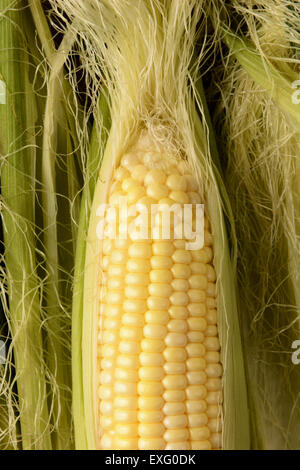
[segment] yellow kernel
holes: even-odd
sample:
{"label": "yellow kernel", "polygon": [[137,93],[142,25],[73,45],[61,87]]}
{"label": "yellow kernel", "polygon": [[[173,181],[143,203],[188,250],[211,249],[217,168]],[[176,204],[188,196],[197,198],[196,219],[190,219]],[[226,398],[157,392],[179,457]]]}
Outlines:
{"label": "yellow kernel", "polygon": [[137,390],[139,395],[144,397],[148,397],[159,396],[163,394],[164,388],[161,382],[149,381],[140,381],[137,386]]}
{"label": "yellow kernel", "polygon": [[159,353],[163,351],[165,347],[165,345],[164,341],[160,340],[147,339],[143,339],[141,343],[141,348],[143,352],[155,353]]}
{"label": "yellow kernel", "polygon": [[207,392],[206,387],[203,385],[189,385],[186,390],[187,399],[190,400],[200,400],[205,399]]}
{"label": "yellow kernel", "polygon": [[131,258],[127,261],[126,267],[129,272],[140,273],[147,273],[149,272],[151,268],[150,261],[145,259]]}
{"label": "yellow kernel", "polygon": [[188,319],[187,321],[189,329],[192,331],[205,331],[206,327],[207,327],[207,323],[204,317],[193,317]]}
{"label": "yellow kernel", "polygon": [[171,318],[178,319],[186,319],[188,316],[188,311],[186,307],[182,306],[180,306],[172,305],[169,309],[168,311]]}
{"label": "yellow kernel", "polygon": [[186,368],[185,363],[181,362],[174,362],[170,363],[168,362],[164,364],[164,370],[166,374],[183,374],[186,372]]}
{"label": "yellow kernel", "polygon": [[134,285],[139,286],[139,285],[143,286],[147,286],[149,283],[149,275],[144,273],[128,273],[125,278],[125,283],[129,285]]}
{"label": "yellow kernel", "polygon": [[176,319],[176,320],[170,320],[167,326],[169,331],[172,332],[185,333],[187,330],[187,324],[185,320],[180,320]]}
{"label": "yellow kernel", "polygon": [[171,189],[169,190],[180,191],[186,191],[187,187],[187,182],[185,177],[178,175],[173,175],[175,174],[171,175],[167,178],[166,185]]}
{"label": "yellow kernel", "polygon": [[181,390],[186,388],[187,382],[185,375],[168,375],[170,376],[165,376],[162,382],[166,390]]}
{"label": "yellow kernel", "polygon": [[210,265],[209,264],[205,267],[207,267],[206,276],[207,274],[207,280],[210,282],[215,283],[216,279],[216,274],[214,268]]}
{"label": "yellow kernel", "polygon": [[118,205],[125,197],[126,199],[126,193],[123,191],[115,191],[110,195],[109,200],[110,205]]}
{"label": "yellow kernel", "polygon": [[185,346],[187,342],[187,338],[185,334],[177,333],[168,333],[165,338],[165,342],[166,346],[171,347],[183,347]]}
{"label": "yellow kernel", "polygon": [[164,357],[167,362],[185,362],[187,355],[186,351],[184,348],[172,347],[166,347],[168,348],[164,349],[163,354]]}
{"label": "yellow kernel", "polygon": [[114,408],[114,412],[115,414],[117,409],[124,410],[125,413],[131,411],[135,412],[136,414],[137,400],[136,396],[131,397],[129,396],[115,396],[113,404]]}
{"label": "yellow kernel", "polygon": [[209,439],[210,435],[210,431],[208,427],[206,426],[202,426],[200,427],[194,427],[190,428],[190,439],[193,441],[201,441]]}
{"label": "yellow kernel", "polygon": [[171,415],[181,415],[185,413],[185,407],[184,403],[180,402],[172,402],[170,403],[165,403],[163,410],[164,415],[168,416]]}
{"label": "yellow kernel", "polygon": [[141,259],[150,258],[151,256],[152,251],[151,248],[151,244],[146,242],[135,242],[130,245],[129,250],[129,256],[133,258],[143,258]]}
{"label": "yellow kernel", "polygon": [[140,437],[159,437],[163,435],[164,431],[164,426],[160,423],[140,423],[138,426],[138,432]]}
{"label": "yellow kernel", "polygon": [[188,279],[190,276],[191,272],[191,268],[187,265],[177,263],[179,264],[174,264],[171,268],[172,273],[174,277],[174,278],[181,279]]}
{"label": "yellow kernel", "polygon": [[132,178],[140,182],[140,183],[144,182],[145,177],[148,172],[147,168],[144,165],[140,164],[133,167],[132,170],[131,174]]}
{"label": "yellow kernel", "polygon": [[188,358],[186,364],[188,371],[195,371],[204,370],[206,366],[206,361],[205,359],[200,357],[198,358],[192,357],[194,358]]}
{"label": "yellow kernel", "polygon": [[128,205],[131,205],[135,203],[143,197],[146,193],[145,188],[144,188],[140,186],[134,186],[136,187],[131,187],[128,191],[127,197],[127,201]]}
{"label": "yellow kernel", "polygon": [[149,293],[151,296],[160,297],[169,297],[172,291],[172,287],[168,284],[158,283],[151,283],[153,284],[149,284],[148,289],[149,289]]}
{"label": "yellow kernel", "polygon": [[142,437],[144,438],[140,438],[138,442],[138,448],[141,450],[163,450],[165,447],[165,443],[164,439],[160,438],[146,438]]}
{"label": "yellow kernel", "polygon": [[155,269],[155,270],[150,271],[150,278],[151,282],[156,283],[170,283],[173,277],[171,272],[170,271],[170,270]]}
{"label": "yellow kernel", "polygon": [[101,355],[106,358],[110,358],[114,357],[117,353],[117,346],[115,345],[108,344],[104,344],[102,347]]}
{"label": "yellow kernel", "polygon": [[137,449],[138,443],[138,438],[134,437],[126,437],[114,436],[113,439],[113,449],[124,450],[128,450]]}
{"label": "yellow kernel", "polygon": [[113,376],[112,371],[102,371],[100,374],[100,383],[104,385],[105,384],[111,384],[113,380]]}
{"label": "yellow kernel", "polygon": [[122,323],[125,325],[136,327],[140,327],[144,325],[144,320],[143,315],[133,313],[125,312],[122,318]]}
{"label": "yellow kernel", "polygon": [[109,278],[108,281],[107,286],[109,290],[112,290],[123,289],[124,285],[124,280],[123,278],[119,278],[115,277],[113,278]]}
{"label": "yellow kernel", "polygon": [[110,264],[108,267],[108,276],[113,277],[124,277],[125,275],[125,265],[116,265]]}
{"label": "yellow kernel", "polygon": [[184,401],[185,399],[185,391],[183,390],[167,390],[163,393],[163,397],[166,403],[167,402],[177,402]]}
{"label": "yellow kernel", "polygon": [[102,332],[102,336],[101,340],[104,344],[111,343],[111,344],[116,343],[118,342],[119,336],[117,331],[106,330]]}
{"label": "yellow kernel", "polygon": [[211,443],[207,440],[203,440],[199,441],[191,441],[191,449],[194,450],[210,450],[211,448]]}
{"label": "yellow kernel", "polygon": [[189,264],[191,261],[191,255],[189,251],[187,250],[182,249],[178,249],[173,253],[172,258],[175,264],[176,263]]}
{"label": "yellow kernel", "polygon": [[200,289],[205,290],[207,287],[207,280],[205,276],[205,275],[198,274],[198,275],[195,274],[189,278],[189,282],[192,289]]}
{"label": "yellow kernel", "polygon": [[106,430],[111,428],[113,425],[113,418],[111,416],[107,416],[101,415],[99,421],[99,425],[102,430]]}
{"label": "yellow kernel", "polygon": [[123,304],[124,294],[122,291],[115,291],[111,290],[107,292],[106,300],[107,304]]}
{"label": "yellow kernel", "polygon": [[155,169],[150,170],[145,177],[145,185],[159,184],[163,184],[166,180],[166,174],[162,170],[154,168]]}
{"label": "yellow kernel", "polygon": [[119,181],[122,181],[130,176],[130,175],[129,171],[126,168],[120,167],[114,172],[114,178]]}
{"label": "yellow kernel", "polygon": [[161,297],[150,296],[147,300],[147,305],[149,310],[167,310],[169,306],[169,299],[165,297]]}
{"label": "yellow kernel", "polygon": [[169,442],[166,447],[165,450],[189,450],[190,448],[189,442],[185,441],[178,441],[174,442]]}
{"label": "yellow kernel", "polygon": [[189,200],[191,204],[201,204],[202,202],[202,200],[200,196],[197,192],[193,191],[189,191],[188,194]]}
{"label": "yellow kernel", "polygon": [[204,371],[189,371],[187,374],[187,379],[189,384],[192,385],[198,385],[205,384],[207,379],[207,375],[206,374]]}
{"label": "yellow kernel", "polygon": [[157,423],[157,422],[161,423],[163,419],[163,412],[160,410],[142,410],[138,412],[138,421],[141,423]]}
{"label": "yellow kernel", "polygon": [[223,399],[221,390],[217,390],[219,391],[209,391],[207,395],[206,400],[209,405],[220,404],[222,403]]}
{"label": "yellow kernel", "polygon": [[222,447],[222,434],[220,433],[211,433],[210,440],[211,444],[213,449],[221,449]]}
{"label": "yellow kernel", "polygon": [[191,343],[203,343],[205,335],[200,331],[188,331],[187,334],[188,341]]}
{"label": "yellow kernel", "polygon": [[145,338],[156,339],[164,339],[168,331],[166,327],[162,325],[153,323],[151,323],[144,326],[144,334]]}
{"label": "yellow kernel", "polygon": [[131,382],[115,381],[114,384],[114,393],[117,394],[128,396],[137,394],[137,383],[135,382]]}
{"label": "yellow kernel", "polygon": [[101,361],[101,368],[105,370],[106,369],[110,369],[112,368],[114,363],[113,359],[106,358],[102,358]]}
{"label": "yellow kernel", "polygon": [[220,410],[221,412],[220,406],[216,405],[209,405],[207,409],[207,413],[206,413],[209,418],[217,418],[220,414]]}
{"label": "yellow kernel", "polygon": [[207,382],[206,383],[206,387],[208,391],[220,391],[222,388],[222,383],[221,379],[217,377],[212,377],[214,378],[208,378]]}
{"label": "yellow kernel", "polygon": [[145,396],[140,396],[138,399],[138,406],[140,410],[146,410],[150,411],[157,410],[161,410],[163,407],[164,403],[164,399],[160,396],[149,396],[151,397]]}
{"label": "yellow kernel", "polygon": [[130,285],[125,288],[125,296],[129,299],[146,299],[148,296],[148,291],[147,287],[143,286],[138,286]]}
{"label": "yellow kernel", "polygon": [[114,240],[114,245],[116,249],[124,250],[127,249],[129,244],[129,240],[127,238],[125,239],[118,238]]}
{"label": "yellow kernel", "polygon": [[169,197],[171,199],[180,204],[188,204],[189,202],[189,198],[186,192],[182,191],[174,191],[174,190],[170,192]]}
{"label": "yellow kernel", "polygon": [[189,434],[188,430],[184,428],[182,429],[174,429],[170,428],[169,430],[168,428],[164,434],[164,440],[167,442],[178,442],[187,440],[189,438]]}
{"label": "yellow kernel", "polygon": [[122,157],[121,164],[123,168],[129,169],[140,163],[138,156],[135,154],[127,153]]}
{"label": "yellow kernel", "polygon": [[206,316],[207,322],[209,325],[213,325],[217,324],[217,310],[215,309],[209,309]]}
{"label": "yellow kernel", "polygon": [[[182,430],[183,429],[187,426],[188,422],[187,416],[184,414],[180,414],[182,415],[172,415],[166,416],[163,422],[164,424],[167,429],[178,429]],[[189,436],[185,437],[188,438],[188,437]]]}
{"label": "yellow kernel", "polygon": [[203,344],[191,343],[187,345],[186,350],[188,354],[189,357],[199,357],[204,356],[205,352],[205,347]]}
{"label": "yellow kernel", "polygon": [[162,270],[169,269],[171,268],[173,264],[172,259],[168,256],[152,256],[150,260],[152,269],[154,270],[155,269]]}
{"label": "yellow kernel", "polygon": [[207,269],[206,264],[199,262],[197,262],[193,261],[190,265],[192,273],[195,275],[199,274],[204,275],[206,275]]}
{"label": "yellow kernel", "polygon": [[204,341],[204,344],[207,350],[210,351],[216,351],[220,350],[220,346],[219,339],[216,337],[206,337]]}
{"label": "yellow kernel", "polygon": [[206,362],[209,363],[216,363],[216,364],[220,363],[220,353],[216,351],[207,351],[205,357]]}
{"label": "yellow kernel", "polygon": [[208,418],[206,415],[206,413],[197,413],[193,414],[189,414],[188,416],[189,426],[192,428],[198,428],[202,426],[205,426],[208,422]]}
{"label": "yellow kernel", "polygon": [[163,310],[148,310],[145,315],[145,319],[146,323],[151,323],[164,325],[168,323],[169,319],[169,316],[167,311]]}
{"label": "yellow kernel", "polygon": [[154,255],[163,256],[168,256],[168,257],[172,255],[174,251],[174,247],[172,243],[168,241],[157,241],[152,244],[152,250]]}
{"label": "yellow kernel", "polygon": [[124,436],[133,437],[137,436],[138,430],[138,424],[134,423],[115,423],[115,427],[114,428],[116,435],[120,436]]}
{"label": "yellow kernel", "polygon": [[189,301],[189,297],[186,293],[181,291],[176,291],[178,292],[173,292],[173,293],[170,297],[170,301],[172,304],[173,305],[180,306],[184,306],[188,305]]}
{"label": "yellow kernel", "polygon": [[201,303],[205,302],[206,296],[206,294],[204,290],[196,289],[190,289],[187,293],[191,303]]}
{"label": "yellow kernel", "polygon": [[140,351],[140,347],[138,342],[134,341],[129,341],[122,340],[119,344],[119,351],[123,354],[130,354],[128,355],[134,354],[138,354]]}
{"label": "yellow kernel", "polygon": [[117,366],[126,368],[131,369],[136,369],[139,367],[139,363],[138,356],[125,354],[122,354],[117,356]]}
{"label": "yellow kernel", "polygon": [[205,331],[205,336],[212,337],[218,336],[218,330],[216,325],[208,325]]}
{"label": "yellow kernel", "polygon": [[114,418],[115,422],[126,423],[136,423],[137,421],[137,411],[133,409],[134,410],[120,408],[114,410]]}
{"label": "yellow kernel", "polygon": [[157,201],[167,196],[168,196],[169,192],[168,188],[165,186],[161,184],[155,183],[153,183],[148,185],[146,191],[148,196],[155,199]]}
{"label": "yellow kernel", "polygon": [[193,192],[198,190],[199,188],[198,182],[197,181],[195,177],[189,174],[185,176],[187,184],[187,187],[188,191],[192,191]]}
{"label": "yellow kernel", "polygon": [[127,326],[122,326],[120,330],[120,338],[125,340],[134,341],[139,341],[142,337],[142,332],[140,328],[131,327]]}
{"label": "yellow kernel", "polygon": [[216,419],[217,418],[213,418],[208,420],[208,427],[212,433],[217,433],[221,432],[222,428],[222,422],[220,418]]}
{"label": "yellow kernel", "polygon": [[123,303],[123,307],[126,312],[135,313],[144,313],[147,309],[147,304],[145,300],[139,299],[126,299]]}
{"label": "yellow kernel", "polygon": [[209,246],[213,245],[213,238],[211,233],[207,230],[204,231],[204,236],[205,246]]}
{"label": "yellow kernel", "polygon": [[107,433],[106,433],[102,436],[101,441],[101,449],[106,450],[112,450],[113,448],[113,436]]}
{"label": "yellow kernel", "polygon": [[149,367],[162,366],[164,363],[164,359],[161,353],[148,353],[142,352],[140,355],[140,360],[141,366],[151,366]]}
{"label": "yellow kernel", "polygon": [[186,406],[186,410],[188,414],[195,414],[202,413],[207,409],[207,405],[205,400],[201,399],[199,400],[188,400],[185,402]]}
{"label": "yellow kernel", "polygon": [[189,288],[189,284],[187,280],[183,279],[174,279],[171,284],[172,287],[174,291],[184,291],[186,292]]}
{"label": "yellow kernel", "polygon": [[132,188],[136,187],[138,184],[138,182],[132,178],[130,177],[125,179],[124,179],[122,183],[122,190],[126,192],[127,192]]}
{"label": "yellow kernel", "polygon": [[208,282],[207,286],[206,291],[208,297],[215,297],[216,295],[216,284],[211,282]]}
{"label": "yellow kernel", "polygon": [[164,371],[162,367],[141,367],[139,371],[139,376],[140,380],[147,381],[161,381],[164,376]]}

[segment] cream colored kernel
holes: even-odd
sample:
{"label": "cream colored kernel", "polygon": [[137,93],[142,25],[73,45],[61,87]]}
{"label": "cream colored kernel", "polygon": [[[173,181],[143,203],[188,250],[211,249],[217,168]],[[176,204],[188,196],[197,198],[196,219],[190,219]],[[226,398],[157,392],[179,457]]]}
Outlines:
{"label": "cream colored kernel", "polygon": [[169,271],[171,270],[161,269],[150,270],[150,281],[153,283],[169,283],[172,281],[173,277],[171,272]]}
{"label": "cream colored kernel", "polygon": [[174,291],[181,291],[186,292],[189,288],[189,283],[187,280],[183,279],[173,279],[171,286]]}
{"label": "cream colored kernel", "polygon": [[218,337],[206,337],[204,341],[204,344],[207,350],[210,351],[219,351],[220,349],[220,343]]}
{"label": "cream colored kernel", "polygon": [[172,347],[176,348],[179,347],[183,347],[185,346],[187,342],[187,338],[185,334],[177,333],[171,333],[169,332],[165,337],[165,343],[167,347]]}
{"label": "cream colored kernel", "polygon": [[189,433],[187,429],[186,428],[182,429],[174,429],[170,428],[166,430],[164,434],[164,438],[166,442],[177,442],[186,441],[189,437]]}
{"label": "cream colored kernel", "polygon": [[166,183],[166,184],[172,192],[173,191],[186,191],[187,187],[187,181],[185,177],[180,175],[176,175],[175,174],[168,176]]}
{"label": "cream colored kernel", "polygon": [[167,310],[169,306],[170,302],[168,298],[164,297],[161,297],[149,296],[147,300],[147,305],[149,310]]}
{"label": "cream colored kernel", "polygon": [[192,275],[189,279],[189,283],[191,288],[193,289],[197,289],[206,290],[207,286],[207,279],[205,275],[197,274],[199,275]]}
{"label": "cream colored kernel", "polygon": [[216,405],[209,405],[207,408],[207,415],[209,419],[214,418],[218,418],[216,417],[220,416],[220,406]]}
{"label": "cream colored kernel", "polygon": [[198,371],[191,371],[187,372],[187,379],[189,384],[192,385],[198,385],[205,384],[207,379],[207,376],[205,372],[200,370]]}
{"label": "cream colored kernel", "polygon": [[220,353],[217,351],[207,351],[205,355],[205,359],[207,363],[220,363]]}
{"label": "cream colored kernel", "polygon": [[183,373],[182,375],[169,375],[164,377],[162,382],[165,389],[168,390],[184,390],[186,387],[188,382],[186,377]]}
{"label": "cream colored kernel", "polygon": [[205,346],[202,344],[193,343],[189,343],[186,347],[186,350],[189,357],[201,357],[205,355]]}
{"label": "cream colored kernel", "polygon": [[115,435],[113,437],[113,449],[126,450],[137,449],[138,443],[138,438],[134,437],[126,437]]}
{"label": "cream colored kernel", "polygon": [[121,340],[119,344],[119,352],[126,354],[132,355],[137,354],[140,352],[140,347],[138,342],[134,341]]}
{"label": "cream colored kernel", "polygon": [[[188,421],[187,417],[184,413],[179,415],[170,415],[165,417],[163,422],[164,426],[168,429],[179,429],[181,430],[187,427]],[[188,437],[189,436],[185,437],[188,438]]]}
{"label": "cream colored kernel", "polygon": [[164,390],[162,383],[154,381],[139,381],[137,385],[137,391],[140,396],[151,397],[156,396],[160,396],[163,394]]}
{"label": "cream colored kernel", "polygon": [[144,313],[147,309],[147,304],[145,300],[139,299],[125,299],[123,303],[124,310],[125,312],[136,313]]}
{"label": "cream colored kernel", "polygon": [[218,334],[218,330],[216,325],[208,325],[205,331],[205,336],[217,336]]}
{"label": "cream colored kernel", "polygon": [[152,250],[154,255],[166,256],[170,256],[172,255],[174,251],[174,244],[168,241],[156,241],[158,242],[153,242],[152,246]]}
{"label": "cream colored kernel", "polygon": [[147,381],[159,381],[163,379],[164,375],[165,375],[164,370],[162,367],[151,367],[145,366],[147,367],[141,367],[139,370],[139,376],[140,380]]}
{"label": "cream colored kernel", "polygon": [[151,243],[147,242],[135,242],[130,245],[128,253],[131,258],[142,258],[140,259],[150,258],[152,253],[151,247]]}
{"label": "cream colored kernel", "polygon": [[184,306],[173,305],[169,308],[168,313],[169,311],[170,318],[175,319],[186,319],[188,316],[188,309]]}
{"label": "cream colored kernel", "polygon": [[175,402],[184,401],[185,399],[185,391],[183,390],[165,390],[163,394],[163,399],[164,397],[165,402]]}
{"label": "cream colored kernel", "polygon": [[126,273],[126,266],[124,265],[118,265],[110,264],[110,262],[107,270],[108,272],[108,276],[113,277],[124,277]]}
{"label": "cream colored kernel", "polygon": [[212,447],[210,441],[206,440],[202,440],[200,441],[191,441],[191,450],[210,450]]}
{"label": "cream colored kernel", "polygon": [[146,286],[138,286],[130,285],[125,287],[125,296],[129,299],[147,299],[148,295],[148,290]]}
{"label": "cream colored kernel", "polygon": [[180,402],[172,402],[170,403],[165,403],[164,407],[163,408],[163,412],[165,416],[181,415],[185,413],[185,407],[184,403]]}
{"label": "cream colored kernel", "polygon": [[115,412],[119,409],[124,411],[125,412],[133,411],[135,414],[136,412],[137,403],[136,396],[115,396],[114,399],[113,404]]}
{"label": "cream colored kernel", "polygon": [[173,292],[173,293],[170,297],[170,301],[172,305],[179,306],[187,306],[189,302],[189,298],[188,294],[182,291],[175,291],[177,292]]}
{"label": "cream colored kernel", "polygon": [[190,317],[192,318],[188,318],[187,322],[188,326],[191,331],[205,331],[206,327],[207,327],[207,323],[204,317]]}
{"label": "cream colored kernel", "polygon": [[185,374],[186,370],[186,366],[184,362],[166,362],[164,365],[164,370],[167,375],[178,375]]}
{"label": "cream colored kernel", "polygon": [[222,389],[222,383],[221,378],[217,377],[209,377],[206,383],[206,387],[208,391],[221,391]]}
{"label": "cream colored kernel", "polygon": [[217,433],[221,432],[222,428],[222,422],[220,418],[213,418],[208,420],[208,428],[210,429],[211,433]]}
{"label": "cream colored kernel", "polygon": [[147,172],[144,182],[145,182],[145,185],[162,184],[164,184],[167,178],[165,172],[162,170],[154,168],[154,169],[151,170]]}
{"label": "cream colored kernel", "polygon": [[207,404],[205,400],[201,399],[193,400],[194,399],[189,399],[185,401],[186,409],[186,410],[188,414],[192,414],[203,413],[205,412],[207,408]]}
{"label": "cream colored kernel", "polygon": [[175,263],[171,268],[172,273],[174,277],[174,278],[181,279],[188,279],[190,276],[191,272],[191,268],[188,266],[184,264]]}
{"label": "cream colored kernel", "polygon": [[137,369],[139,366],[139,362],[138,357],[137,355],[121,354],[117,356],[116,361],[117,366],[126,368],[131,369]]}
{"label": "cream colored kernel", "polygon": [[201,303],[205,302],[206,298],[206,294],[204,290],[196,289],[190,289],[187,293],[191,303]]}
{"label": "cream colored kernel", "polygon": [[161,184],[155,183],[148,185],[146,189],[147,196],[148,196],[158,201],[163,198],[167,197],[169,195],[169,191],[167,187]]}
{"label": "cream colored kernel", "polygon": [[170,269],[171,268],[173,264],[172,260],[169,256],[165,256],[153,255],[150,260],[152,269],[155,270],[155,269],[160,270]]}
{"label": "cream colored kernel", "polygon": [[151,397],[146,396],[142,396],[138,397],[138,406],[139,410],[146,410],[151,411],[156,410],[160,410],[163,408],[164,404],[164,399],[160,395],[158,396],[149,396]]}
{"label": "cream colored kernel", "polygon": [[122,318],[122,323],[125,325],[133,327],[140,327],[144,325],[144,318],[142,314],[131,312],[125,312]]}
{"label": "cream colored kernel", "polygon": [[140,410],[138,413],[138,421],[141,423],[161,423],[163,419],[164,414],[163,413],[161,410]]}
{"label": "cream colored kernel", "polygon": [[159,423],[140,423],[138,426],[138,433],[140,437],[158,437],[162,436],[164,432],[164,428],[163,424]]}
{"label": "cream colored kernel", "polygon": [[125,283],[129,285],[140,286],[148,286],[149,282],[149,274],[143,273],[128,273],[125,277]]}
{"label": "cream colored kernel", "polygon": [[203,343],[205,335],[200,331],[188,331],[187,335],[188,339],[189,342],[194,343]]}
{"label": "cream colored kernel", "polygon": [[190,445],[188,441],[178,441],[174,442],[169,442],[166,447],[165,450],[188,450],[190,449]]}
{"label": "cream colored kernel", "polygon": [[210,437],[210,441],[213,449],[221,449],[222,447],[222,434],[221,432],[219,433],[211,433]]}
{"label": "cream colored kernel", "polygon": [[164,339],[167,333],[167,329],[165,326],[158,324],[146,324],[144,327],[144,334],[145,338],[156,339]]}
{"label": "cream colored kernel", "polygon": [[107,288],[110,290],[124,289],[124,278],[116,277],[113,278],[108,278],[107,284]]}
{"label": "cream colored kernel", "polygon": [[148,171],[148,170],[144,165],[140,164],[133,167],[132,166],[131,173],[131,177],[141,183],[143,183],[146,175],[147,175]]}
{"label": "cream colored kernel", "polygon": [[192,204],[202,204],[203,202],[200,196],[197,192],[193,191],[189,191],[187,194],[190,202]]}
{"label": "cream colored kernel", "polygon": [[139,357],[141,366],[147,366],[152,367],[163,366],[164,364],[164,359],[161,353],[148,353],[142,352]]}
{"label": "cream colored kernel", "polygon": [[145,319],[146,323],[151,323],[165,325],[167,324],[169,320],[169,316],[167,311],[163,310],[150,310],[145,313]]}
{"label": "cream colored kernel", "polygon": [[161,450],[165,449],[165,440],[162,438],[140,438],[138,441],[138,448],[141,450]]}
{"label": "cream colored kernel", "polygon": [[190,202],[189,197],[186,192],[182,191],[174,191],[174,190],[170,192],[169,197],[171,199],[180,204],[187,204]]}
{"label": "cream colored kernel", "polygon": [[155,340],[146,338],[142,340],[141,344],[141,348],[143,352],[156,353],[161,352],[164,350],[165,346],[165,344],[163,340]]}
{"label": "cream colored kernel", "polygon": [[207,394],[206,400],[207,404],[211,405],[216,404],[222,404],[223,400],[222,392],[219,390],[215,391],[209,391]]}
{"label": "cream colored kernel", "polygon": [[149,260],[143,259],[134,258],[130,258],[127,262],[126,268],[127,267],[128,272],[139,273],[146,273],[150,272],[151,268],[151,265]]}
{"label": "cream colored kernel", "polygon": [[185,333],[187,330],[187,324],[185,320],[180,320],[174,319],[169,321],[167,327],[170,332],[183,333]]}
{"label": "cream colored kernel", "polygon": [[187,308],[189,312],[192,317],[201,317],[205,316],[207,311],[205,303],[201,302],[203,303],[190,303]]}
{"label": "cream colored kernel", "polygon": [[149,294],[152,296],[161,297],[168,297],[170,296],[172,292],[172,288],[169,284],[157,283],[150,283],[148,287]]}
{"label": "cream colored kernel", "polygon": [[164,357],[167,362],[184,362],[187,358],[187,354],[185,349],[184,348],[174,347],[166,347],[168,348],[164,349],[163,354]]}
{"label": "cream colored kernel", "polygon": [[117,408],[118,409],[114,409],[114,419],[116,422],[125,423],[136,423],[138,418],[138,414],[136,410],[135,409],[131,409]]}
{"label": "cream colored kernel", "polygon": [[216,284],[214,283],[208,282],[207,286],[206,291],[208,297],[215,297],[216,295]]}
{"label": "cream colored kernel", "polygon": [[206,426],[202,426],[200,427],[193,427],[189,429],[190,433],[190,439],[193,441],[201,441],[208,440],[210,437],[210,433],[211,435],[209,428]]}
{"label": "cream colored kernel", "polygon": [[208,311],[206,317],[207,322],[209,325],[213,325],[217,324],[217,310],[215,309],[208,309]]}
{"label": "cream colored kernel", "polygon": [[136,382],[137,382],[139,377],[137,369],[128,369],[116,367],[115,372],[114,378],[121,381]]}
{"label": "cream colored kernel", "polygon": [[206,414],[207,413],[197,413],[195,414],[189,414],[188,417],[188,421],[189,425],[191,428],[195,427],[199,427],[206,426],[208,423],[208,418]]}
{"label": "cream colored kernel", "polygon": [[127,326],[122,326],[120,330],[120,338],[123,339],[133,341],[137,341],[141,340],[142,336],[142,332],[140,328],[131,327]]}
{"label": "cream colored kernel", "polygon": [[137,154],[135,153],[127,153],[125,154],[124,154],[121,160],[121,166],[127,169],[130,169],[135,166],[141,163],[139,158]]}
{"label": "cream colored kernel", "polygon": [[190,371],[197,371],[204,370],[206,367],[206,360],[202,357],[198,357],[200,358],[188,358],[186,364],[187,370]]}

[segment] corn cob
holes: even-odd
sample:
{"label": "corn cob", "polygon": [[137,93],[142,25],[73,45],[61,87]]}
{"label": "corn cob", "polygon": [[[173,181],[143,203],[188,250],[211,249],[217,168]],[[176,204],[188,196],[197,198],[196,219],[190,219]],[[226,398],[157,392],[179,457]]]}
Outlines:
{"label": "corn cob", "polygon": [[[215,272],[212,263],[213,254],[212,239],[207,218],[205,218],[205,246],[197,250],[187,250],[185,239],[164,240],[160,229],[156,238],[135,239],[133,234],[126,233],[124,237],[113,240],[109,238],[104,239],[100,266],[101,272],[101,301],[98,326],[99,384],[99,436],[101,449],[202,449],[219,448],[221,440],[221,369],[217,325]],[[146,148],[137,153],[132,151],[123,156],[120,166],[114,173],[109,195],[109,202],[113,204],[126,197],[128,208],[133,204],[142,204],[146,209],[156,204],[159,213],[164,205],[201,203],[198,184],[187,164],[165,159]],[[109,226],[108,214],[105,222]]]}

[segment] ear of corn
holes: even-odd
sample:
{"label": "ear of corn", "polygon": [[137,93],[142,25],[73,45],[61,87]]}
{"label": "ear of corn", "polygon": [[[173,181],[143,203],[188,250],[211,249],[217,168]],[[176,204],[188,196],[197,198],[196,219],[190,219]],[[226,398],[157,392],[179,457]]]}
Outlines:
{"label": "ear of corn", "polygon": [[[98,89],[99,77],[104,76],[110,96],[112,124],[93,199],[85,255],[83,302],[76,310],[74,340],[79,342],[73,355],[73,384],[78,401],[74,402],[75,426],[79,427],[76,442],[77,448],[250,448],[248,409],[241,341],[235,295],[234,259],[230,256],[224,220],[223,204],[227,204],[223,188],[218,187],[218,173],[211,160],[202,104],[197,96],[202,122],[198,118],[187,84],[188,71],[197,23],[202,12],[201,3],[173,1],[163,6],[151,1],[140,2],[129,10],[123,2],[87,2],[83,4],[69,0],[64,3],[64,12],[82,33],[85,58],[93,50],[88,70],[93,88]],[[97,238],[98,206],[118,197],[124,193],[134,202],[143,198],[145,203],[176,201],[180,204],[203,201],[211,233],[207,232],[206,242],[213,245],[193,254],[182,248],[184,240],[165,243],[152,238],[139,242],[129,239],[125,244]],[[192,184],[196,191],[188,191],[188,184]],[[93,27],[95,15],[98,19],[97,27]]]}

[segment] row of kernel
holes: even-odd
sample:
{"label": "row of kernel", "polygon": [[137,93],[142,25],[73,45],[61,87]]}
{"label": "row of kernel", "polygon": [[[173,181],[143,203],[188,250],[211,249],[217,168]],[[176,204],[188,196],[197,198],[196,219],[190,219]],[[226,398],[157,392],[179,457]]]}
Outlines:
{"label": "row of kernel", "polygon": [[[165,374],[164,385],[165,391],[164,396],[165,400],[164,411],[164,422],[166,429],[164,436],[167,444],[166,449],[189,450],[189,436],[187,426],[187,419],[185,407],[185,400],[186,396],[185,391],[187,383],[186,374],[186,354],[185,347],[187,339],[187,322],[186,324],[188,298],[186,293],[187,289],[186,271],[189,263],[188,254],[183,248],[184,240],[177,240],[170,244],[170,254],[173,263],[171,268],[172,276],[171,286],[173,291],[170,296],[169,319],[167,326],[167,334],[165,340],[165,348],[164,352],[165,364]],[[185,183],[179,178],[172,174],[172,181],[178,185]]]}
{"label": "row of kernel", "polygon": [[114,433],[113,420],[114,382],[114,371],[115,371],[119,340],[119,332],[121,323],[123,294],[124,288],[124,271],[121,262],[127,258],[126,246],[121,246],[115,241],[107,239],[103,241],[102,276],[102,289],[105,293],[103,314],[100,318],[99,324],[101,341],[103,345],[101,349],[100,376],[100,381],[101,385],[99,390],[100,404],[100,419],[99,428],[102,436],[101,441],[101,448],[111,449],[113,446],[113,437]]}

